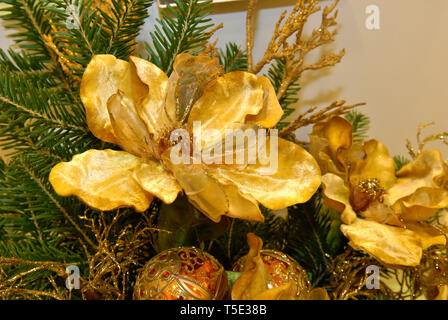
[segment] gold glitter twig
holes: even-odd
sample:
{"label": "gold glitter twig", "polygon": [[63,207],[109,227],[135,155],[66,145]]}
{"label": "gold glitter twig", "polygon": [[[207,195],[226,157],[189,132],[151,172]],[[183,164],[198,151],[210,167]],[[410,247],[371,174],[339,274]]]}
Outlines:
{"label": "gold glitter twig", "polygon": [[409,153],[414,160],[421,152],[423,152],[424,148],[428,142],[435,141],[440,141],[445,144],[448,145],[448,132],[443,132],[435,134],[430,135],[422,139],[422,135],[423,129],[424,129],[435,124],[436,123],[432,122],[431,123],[419,125],[417,132],[417,139],[418,149],[416,150],[412,145],[412,144],[409,139],[407,139],[406,148],[407,148]]}
{"label": "gold glitter twig", "polygon": [[[322,11],[322,20],[320,26],[312,31],[311,37],[305,39],[303,36],[304,27],[310,16],[322,10],[318,5],[322,0],[298,0],[291,13],[286,18],[286,11],[282,13],[275,27],[273,36],[262,59],[254,66],[252,60],[253,34],[253,20],[256,1],[252,0],[249,4],[246,24],[248,60],[249,72],[256,74],[261,71],[264,66],[276,59],[283,59],[286,63],[285,73],[277,94],[277,98],[281,99],[291,83],[301,76],[304,71],[311,70],[315,70],[335,65],[340,62],[345,53],[344,49],[337,54],[331,53],[322,55],[317,62],[307,65],[304,63],[306,55],[317,48],[334,41],[337,30],[329,30],[337,25],[336,19],[338,10],[334,11],[339,1],[335,0],[331,6],[325,7]],[[290,43],[289,38],[295,36],[295,42]]]}
{"label": "gold glitter twig", "polygon": [[343,100],[334,102],[327,107],[319,111],[314,113],[317,108],[316,106],[311,107],[306,111],[298,116],[295,121],[288,126],[282,129],[279,133],[279,135],[284,136],[290,134],[297,129],[308,125],[316,123],[335,116],[342,115],[346,113],[350,110],[359,106],[365,105],[365,103],[360,103],[352,105],[345,105],[346,101]]}
{"label": "gold glitter twig", "polygon": [[246,39],[248,63],[248,70],[251,70],[253,65],[253,54],[252,52],[254,44],[254,23],[255,11],[258,1],[259,0],[250,0],[248,5],[246,19]]}

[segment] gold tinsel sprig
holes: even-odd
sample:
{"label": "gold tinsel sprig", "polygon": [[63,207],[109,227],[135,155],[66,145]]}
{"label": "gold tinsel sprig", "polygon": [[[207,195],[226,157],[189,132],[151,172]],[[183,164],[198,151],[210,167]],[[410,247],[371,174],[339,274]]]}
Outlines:
{"label": "gold tinsel sprig", "polygon": [[[406,146],[410,155],[414,159],[423,151],[427,143],[434,141],[439,141],[447,145],[448,145],[448,132],[442,132],[435,134],[429,135],[424,138],[422,138],[423,129],[424,129],[435,124],[436,123],[432,122],[431,123],[419,125],[417,132],[417,142],[418,146],[416,150],[412,145],[411,141],[408,138]],[[446,161],[447,163],[448,165],[448,161]]]}
{"label": "gold tinsel sprig", "polygon": [[[323,0],[298,0],[291,13],[287,16],[287,11],[284,11],[280,17],[275,27],[273,36],[261,60],[254,65],[252,55],[252,51],[254,44],[254,22],[255,10],[258,0],[250,0],[247,12],[247,16],[246,23],[248,62],[249,71],[256,74],[261,71],[264,66],[277,59],[281,59],[286,61],[286,70],[277,94],[278,100],[285,94],[288,87],[293,81],[301,76],[304,71],[309,70],[316,70],[337,64],[345,54],[344,49],[337,53],[326,53],[321,55],[317,62],[309,64],[305,64],[305,57],[311,52],[317,48],[321,47],[334,41],[334,38],[337,33],[336,26],[337,10],[335,10],[339,0],[335,0],[331,5],[323,9],[318,5]],[[304,36],[303,32],[306,24],[311,16],[320,11],[322,12],[322,18],[321,23],[318,27],[314,29],[309,37]],[[296,38],[291,44],[289,38]]]}

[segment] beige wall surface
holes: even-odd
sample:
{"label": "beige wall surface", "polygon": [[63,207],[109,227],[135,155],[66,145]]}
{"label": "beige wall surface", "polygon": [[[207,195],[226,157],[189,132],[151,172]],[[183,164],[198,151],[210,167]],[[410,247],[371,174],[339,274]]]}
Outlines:
{"label": "beige wall surface", "polygon": [[[314,73],[304,74],[301,84],[303,88],[300,93],[299,112],[312,105],[325,106],[335,100],[344,99],[350,103],[363,102],[367,103],[363,110],[372,120],[370,136],[384,142],[393,155],[407,155],[405,144],[408,137],[415,145],[415,137],[418,125],[435,121],[436,125],[425,131],[429,134],[448,130],[448,91],[447,87],[448,61],[448,0],[341,0],[338,7],[340,27],[336,42],[329,47],[336,52],[345,47],[346,54],[341,63],[333,68]],[[214,22],[224,22],[224,29],[217,31],[218,46],[223,47],[229,40],[244,46],[245,40],[245,1],[215,4]],[[255,60],[259,59],[271,37],[276,20],[283,10],[292,8],[295,0],[260,0],[255,41],[254,56]],[[370,5],[378,5],[380,16],[380,29],[370,31],[365,24],[368,15],[365,9]],[[155,29],[151,26],[159,15],[157,4],[150,9],[151,16],[148,20],[140,37],[141,40],[149,40],[149,32]],[[0,26],[0,47],[5,48],[11,43]],[[444,149],[444,156],[448,155],[448,149],[440,143],[433,143],[428,146]],[[298,136],[303,139],[309,131],[308,127],[299,132]],[[318,15],[310,23],[318,22]]]}

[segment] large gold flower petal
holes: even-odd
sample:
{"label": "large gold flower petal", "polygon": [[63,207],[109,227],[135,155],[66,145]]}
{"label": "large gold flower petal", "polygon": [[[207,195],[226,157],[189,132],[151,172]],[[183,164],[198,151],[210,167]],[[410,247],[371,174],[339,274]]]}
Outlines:
{"label": "large gold flower petal", "polygon": [[131,63],[116,58],[112,55],[95,55],[88,65],[83,75],[80,92],[82,101],[86,109],[87,121],[90,130],[97,138],[114,143],[118,143],[110,119],[107,106],[109,99],[114,95],[120,93],[125,101],[125,106],[132,106],[132,112],[137,112],[147,126],[148,132],[158,137],[165,131],[172,128],[167,116],[163,109],[166,93],[168,78],[157,66],[145,60],[135,57],[131,57]]}
{"label": "large gold flower petal", "polygon": [[115,136],[111,124],[107,107],[107,103],[110,97],[117,93],[118,89],[126,93],[130,93],[130,74],[129,65],[127,62],[117,59],[112,55],[95,55],[89,63],[83,75],[80,88],[80,96],[86,110],[87,123],[91,132],[98,138],[105,141],[116,143]]}
{"label": "large gold flower petal", "polygon": [[441,180],[448,176],[448,171],[443,161],[440,151],[436,150],[426,150],[419,154],[415,160],[402,167],[397,173],[398,180],[392,188],[388,190],[385,200],[391,205],[401,198],[408,196],[415,192],[418,189],[422,187],[436,188],[440,187]]}
{"label": "large gold flower petal", "polygon": [[448,300],[448,285],[440,285],[442,286],[437,286],[437,294],[435,298],[432,300]]}
{"label": "large gold flower petal", "polygon": [[370,221],[363,219],[356,219],[351,225],[341,225],[341,230],[346,237],[350,240],[349,245],[355,249],[365,251],[376,259],[385,264],[408,266],[417,266],[420,262],[422,254],[422,245],[419,237],[412,231],[407,229],[385,225],[374,221]]}
{"label": "large gold flower petal", "polygon": [[256,124],[263,127],[267,128],[271,128],[275,126],[280,120],[284,113],[282,107],[281,107],[277,98],[275,90],[272,85],[269,79],[262,76],[258,78],[258,82],[261,84],[264,91],[264,98],[263,107],[257,115],[248,115],[246,118],[246,124]]}
{"label": "large gold flower petal", "polygon": [[[210,82],[205,88],[203,94],[192,107],[188,120],[188,128],[198,137],[198,133],[193,131],[195,121],[203,133],[201,136],[201,149],[215,142],[223,139],[226,129],[230,130],[240,128],[245,122],[247,115],[257,115],[263,107],[264,99],[264,92],[262,84],[258,81],[258,77],[250,73],[237,71],[228,73]],[[214,132],[209,131],[205,134],[204,130],[214,130]]]}
{"label": "large gold flower petal", "polygon": [[230,217],[258,221],[263,221],[264,218],[259,209],[258,204],[250,195],[241,194],[236,186],[229,182],[221,183],[207,173],[201,165],[197,164],[173,164],[170,160],[166,159],[164,161],[172,172],[192,204],[214,222],[220,222],[221,216],[226,215]]}
{"label": "large gold flower petal", "polygon": [[[260,164],[259,158],[255,164],[249,164],[243,168],[236,166],[225,165],[213,166],[208,167],[207,171],[220,182],[225,184],[229,181],[236,185],[242,194],[250,195],[266,207],[275,210],[284,208],[291,205],[308,201],[320,185],[321,179],[319,167],[313,157],[305,150],[296,144],[280,138],[278,140],[278,158],[272,159],[272,163]],[[266,147],[268,158],[270,157],[270,138],[267,139]],[[277,169],[273,162],[277,161]],[[273,165],[271,173],[271,165]]]}
{"label": "large gold flower petal", "polygon": [[412,194],[397,201],[394,206],[395,211],[401,212],[402,218],[406,221],[422,221],[431,217],[440,209],[448,207],[448,190],[433,188],[423,187],[418,189]]}
{"label": "large gold flower petal", "polygon": [[405,225],[401,218],[401,216],[394,211],[391,207],[386,205],[383,203],[375,201],[369,205],[365,211],[359,212],[359,216],[360,216],[368,220],[372,220],[381,223],[395,226],[400,227],[405,227]]}
{"label": "large gold flower petal", "polygon": [[172,122],[179,124],[185,121],[194,103],[202,96],[205,86],[212,80],[218,77],[222,72],[222,67],[216,58],[212,58],[207,55],[201,55],[195,56],[185,53],[183,53],[176,56],[173,67],[173,71],[169,77],[166,100],[166,110],[168,115]]}
{"label": "large gold flower petal", "polygon": [[426,223],[416,222],[409,222],[405,224],[408,229],[413,231],[420,240],[423,250],[424,250],[434,245],[446,245],[446,238],[445,234],[436,228]]}
{"label": "large gold flower petal", "polygon": [[111,123],[117,144],[124,150],[134,155],[142,158],[148,160],[157,155],[155,150],[154,143],[149,133],[145,124],[138,115],[134,103],[127,97],[124,96],[120,90],[117,94],[112,95],[107,104]]}
{"label": "large gold flower petal", "polygon": [[343,179],[336,175],[331,173],[326,173],[322,178],[323,191],[324,195],[324,199],[328,206],[341,213],[341,219],[344,223],[349,224],[353,223],[356,218],[356,214],[352,208],[349,200],[350,198],[350,190],[345,184]]}
{"label": "large gold flower petal", "polygon": [[221,186],[224,191],[225,192],[229,207],[226,215],[233,218],[237,218],[247,220],[263,222],[264,218],[260,210],[257,202],[252,196],[248,195],[243,195],[234,184],[223,184]]}
{"label": "large gold flower petal", "polygon": [[380,182],[382,188],[386,190],[393,186],[396,181],[395,170],[395,161],[390,157],[387,148],[380,142],[375,140],[371,140],[364,143],[364,149],[366,154],[365,158],[354,162],[350,171],[350,182],[353,186],[357,186],[362,181],[368,179],[377,178]]}
{"label": "large gold flower petal", "polygon": [[59,195],[64,196],[76,195],[90,206],[100,210],[106,211],[121,207],[127,207],[132,206],[138,211],[143,211],[148,208],[153,198],[149,193],[145,192],[137,181],[132,177],[134,170],[142,164],[142,160],[124,151],[102,150],[90,150],[81,154],[75,155],[70,162],[62,162],[55,166],[51,171],[49,179],[55,190]]}
{"label": "large gold flower petal", "polygon": [[133,86],[135,88],[139,88],[139,90],[134,90],[136,109],[140,117],[146,125],[149,132],[153,135],[155,140],[159,139],[167,132],[171,131],[174,127],[174,123],[169,118],[165,108],[165,101],[167,93],[168,79],[167,75],[155,65],[146,60],[136,57],[130,57]]}
{"label": "large gold flower petal", "polygon": [[312,133],[310,135],[310,153],[315,157],[319,164],[323,173],[334,173],[340,176],[344,175],[347,169],[346,154],[352,145],[352,125],[345,119],[341,117],[334,117],[328,120],[320,122],[314,125]]}
{"label": "large gold flower petal", "polygon": [[247,236],[249,247],[249,252],[246,259],[243,272],[233,285],[231,294],[232,300],[291,300],[295,298],[296,294],[296,288],[293,282],[290,282],[282,286],[272,289],[268,289],[267,282],[267,274],[260,253],[263,244],[262,240],[253,233],[249,233]]}
{"label": "large gold flower petal", "polygon": [[145,191],[146,191],[160,199],[164,202],[168,204],[172,203],[177,197],[178,193],[182,191],[174,176],[166,170],[164,168],[158,161],[147,161],[141,164],[134,170],[134,177]]}

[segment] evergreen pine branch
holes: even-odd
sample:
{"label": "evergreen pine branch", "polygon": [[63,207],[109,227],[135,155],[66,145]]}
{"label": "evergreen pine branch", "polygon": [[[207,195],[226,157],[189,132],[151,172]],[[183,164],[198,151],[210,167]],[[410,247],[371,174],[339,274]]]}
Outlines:
{"label": "evergreen pine branch", "polygon": [[51,47],[48,42],[51,38],[52,26],[51,20],[58,20],[52,11],[52,7],[48,5],[46,1],[36,0],[0,0],[0,3],[8,4],[0,9],[0,13],[5,12],[1,15],[2,20],[6,21],[5,28],[14,31],[10,34],[17,46],[27,54],[42,60],[52,72],[54,72],[60,83],[70,92],[73,90],[72,81],[65,76],[67,76],[64,70],[65,66],[56,52]]}
{"label": "evergreen pine branch", "polygon": [[191,54],[195,54],[203,50],[207,42],[211,36],[210,29],[213,25],[207,17],[211,12],[211,0],[202,1],[198,0],[175,0],[175,7],[167,5],[167,9],[161,12],[163,18],[157,20],[155,27],[155,31],[150,33],[152,40],[152,45],[146,44],[147,50],[150,56],[150,61],[162,69],[169,75],[173,67],[175,57],[180,53],[187,52]]}
{"label": "evergreen pine branch", "polygon": [[[100,143],[89,131],[86,124],[84,110],[80,102],[73,104],[71,96],[66,96],[66,89],[60,92],[44,87],[52,83],[30,82],[29,70],[25,73],[18,72],[19,68],[11,72],[0,64],[0,81],[2,85],[0,89],[0,143],[4,149],[14,149],[14,152],[19,153],[25,150],[39,152],[44,156],[52,155],[58,159],[70,159],[73,154],[82,152]],[[3,60],[5,66],[7,60]]]}
{"label": "evergreen pine branch", "polygon": [[370,124],[370,120],[369,117],[362,113],[356,110],[352,110],[344,116],[352,125],[353,127],[353,142],[356,143],[364,141],[367,137],[367,133],[369,129]]}
{"label": "evergreen pine branch", "polygon": [[102,16],[100,11],[95,9],[92,0],[76,0],[72,3],[68,0],[49,0],[49,9],[54,14],[55,18],[52,24],[56,31],[54,33],[54,42],[61,55],[70,62],[69,66],[74,73],[80,78],[85,68],[95,54],[107,53],[105,49],[109,44],[109,36],[104,28]]}
{"label": "evergreen pine branch", "polygon": [[[143,24],[148,15],[148,9],[152,4],[153,0],[112,0],[110,12],[105,12],[98,8],[96,9],[92,0],[77,0],[72,3],[68,0],[48,0],[54,5],[50,8],[58,18],[52,24],[57,31],[54,33],[59,50],[71,63],[70,67],[77,76],[81,77],[84,70],[94,54],[114,54],[118,59],[128,60],[129,56],[135,51],[135,39],[138,35]],[[71,21],[73,25],[68,26],[67,21]],[[66,10],[69,5],[72,10]]]}
{"label": "evergreen pine branch", "polygon": [[[84,236],[76,230],[72,222],[76,221],[78,214],[84,210],[83,206],[79,202],[72,199],[58,199],[52,192],[47,178],[48,172],[51,168],[48,164],[49,160],[29,154],[13,158],[7,166],[2,160],[0,171],[0,271],[4,276],[0,277],[0,297],[13,285],[20,292],[29,290],[50,292],[54,289],[48,277],[57,277],[56,273],[46,268],[42,269],[37,268],[31,262],[53,261],[70,264],[83,264],[86,260],[85,251],[79,249],[81,245],[80,241]],[[65,218],[58,208],[58,204],[70,210],[70,219]],[[23,259],[31,263],[8,263],[9,259]]]}
{"label": "evergreen pine branch", "polygon": [[341,234],[339,230],[340,222],[333,212],[323,205],[321,201],[321,195],[319,191],[311,200],[303,204],[293,206],[288,208],[288,231],[287,238],[288,246],[285,251],[298,261],[311,276],[311,280],[314,286],[323,286],[329,279],[331,267],[331,259],[341,252],[345,239]]}
{"label": "evergreen pine branch", "polygon": [[240,48],[237,44],[231,42],[226,45],[225,50],[219,49],[219,59],[220,63],[224,68],[224,73],[235,71],[247,71],[248,65],[247,54],[243,51]]}
{"label": "evergreen pine branch", "polygon": [[[294,105],[299,101],[298,92],[300,91],[300,87],[298,83],[298,79],[297,79],[289,84],[286,90],[284,95],[280,98],[279,102],[284,112],[282,117],[277,125],[277,129],[281,130],[283,128],[289,125],[289,122],[285,120],[289,116],[295,111]],[[268,72],[268,76],[276,92],[280,89],[283,80],[285,76],[286,65],[284,60],[277,59],[274,63],[272,63]]]}
{"label": "evergreen pine branch", "polygon": [[246,235],[251,231],[263,239],[263,248],[281,251],[293,257],[309,273],[313,286],[322,286],[328,284],[331,268],[332,258],[340,254],[346,241],[339,229],[341,223],[336,212],[323,205],[319,191],[315,196],[306,203],[288,207],[288,216],[286,220],[265,209],[263,211],[265,219],[263,223],[250,222],[236,219],[232,219],[232,224],[228,231],[213,243],[211,253],[219,259],[227,268],[231,268],[238,258],[246,254],[249,250]]}
{"label": "evergreen pine branch", "polygon": [[44,57],[48,60],[50,60],[48,49],[45,44],[44,36],[49,34],[51,30],[51,26],[49,22],[50,14],[44,1],[30,0],[0,0],[0,3],[8,5],[0,9],[0,12],[3,12],[1,16],[2,20],[10,23],[5,24],[5,29],[14,30],[10,35],[18,46],[23,50],[25,50],[30,54]]}
{"label": "evergreen pine branch", "polygon": [[50,159],[46,159],[34,154],[28,154],[15,156],[6,167],[0,189],[1,196],[0,201],[0,217],[1,223],[8,232],[8,236],[14,235],[15,238],[27,238],[31,236],[38,239],[44,236],[46,240],[58,238],[62,244],[66,245],[70,242],[79,244],[79,240],[95,248],[95,245],[86,233],[80,226],[79,215],[87,208],[79,200],[72,198],[61,198],[55,194],[48,179],[49,173],[54,164]]}
{"label": "evergreen pine branch", "polygon": [[108,47],[106,49],[106,53],[112,54],[121,59],[128,60],[130,54],[134,51],[135,39],[139,34],[141,27],[148,16],[148,8],[152,5],[153,1],[151,0],[124,0],[122,1],[112,0],[112,17],[109,17],[106,13],[102,12],[105,28],[110,35]]}

